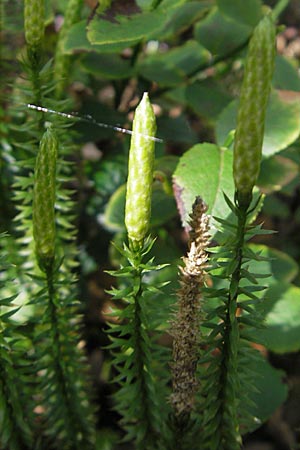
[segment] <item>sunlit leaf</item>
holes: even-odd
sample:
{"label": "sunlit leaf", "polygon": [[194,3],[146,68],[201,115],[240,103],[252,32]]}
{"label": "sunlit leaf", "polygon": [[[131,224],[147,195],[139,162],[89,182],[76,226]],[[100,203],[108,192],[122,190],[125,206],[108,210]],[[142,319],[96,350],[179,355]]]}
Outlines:
{"label": "sunlit leaf", "polygon": [[228,150],[222,149],[212,144],[205,143],[196,145],[189,150],[181,157],[173,178],[175,196],[182,220],[185,226],[192,209],[192,205],[196,196],[201,196],[209,207],[208,213],[214,216],[221,217],[225,217],[229,214],[230,210],[223,196],[224,191],[231,199],[234,192],[234,188],[232,174],[232,152]]}
{"label": "sunlit leaf", "polygon": [[[267,110],[263,148],[263,156],[270,156],[285,148],[294,142],[300,134],[300,102],[297,98],[293,99],[287,98],[275,92],[271,95]],[[229,131],[235,128],[236,124],[237,106],[239,101],[235,100],[227,106],[221,114],[216,126],[216,135],[217,141],[221,146],[226,138]]]}
{"label": "sunlit leaf", "polygon": [[266,327],[258,332],[263,339],[267,348],[277,353],[282,353],[295,352],[300,350],[300,288],[289,284],[281,282],[273,285],[269,288],[265,294],[263,302],[263,307]]}

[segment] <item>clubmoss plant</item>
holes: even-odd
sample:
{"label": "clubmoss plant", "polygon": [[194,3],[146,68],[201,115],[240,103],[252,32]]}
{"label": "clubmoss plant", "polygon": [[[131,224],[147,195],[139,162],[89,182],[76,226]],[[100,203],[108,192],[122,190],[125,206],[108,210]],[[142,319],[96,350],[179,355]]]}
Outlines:
{"label": "clubmoss plant", "polygon": [[[249,271],[249,262],[262,260],[261,256],[250,250],[247,243],[253,236],[268,233],[251,223],[258,203],[253,200],[253,190],[259,171],[262,149],[265,115],[274,64],[274,26],[271,15],[266,15],[257,26],[250,42],[240,100],[234,150],[233,175],[235,186],[234,200],[224,197],[231,211],[228,220],[216,219],[219,224],[215,247],[209,248],[209,220],[206,206],[200,197],[196,198],[191,216],[189,250],[181,269],[177,311],[173,316],[169,333],[173,339],[173,361],[165,347],[166,333],[162,337],[155,313],[150,317],[149,304],[165,283],[153,283],[158,271],[166,265],[156,265],[153,256],[155,241],[150,235],[151,205],[156,121],[147,92],[136,109],[129,155],[125,213],[126,241],[120,250],[122,264],[118,271],[108,272],[115,277],[116,286],[111,291],[115,304],[109,329],[115,408],[120,416],[120,434],[129,447],[139,450],[241,450],[243,425],[252,420],[247,410],[249,386],[248,364],[254,353],[249,343],[256,340],[255,332],[261,321],[258,311],[263,276]],[[97,449],[92,405],[87,394],[85,361],[79,346],[81,319],[77,300],[76,279],[77,266],[74,219],[75,194],[68,186],[74,186],[74,135],[65,119],[45,111],[66,112],[67,102],[62,99],[70,74],[71,60],[64,52],[64,42],[70,27],[79,20],[82,4],[80,0],[69,0],[57,43],[53,66],[44,49],[45,0],[25,0],[24,7],[26,51],[22,58],[22,81],[16,82],[17,103],[10,126],[13,136],[14,196],[17,213],[12,231],[15,242],[13,271],[1,260],[1,271],[14,275],[0,280],[0,447],[6,450],[90,450]],[[26,306],[30,306],[31,313],[16,326],[12,318],[19,310],[13,305],[18,296],[5,296],[5,282],[9,286],[14,278],[13,292],[20,288]],[[160,10],[161,0],[136,2],[141,10]],[[128,80],[122,78],[114,81],[117,101]],[[112,5],[111,0],[100,1],[95,14],[101,14]],[[143,46],[142,42],[134,45],[131,62],[132,68]],[[0,247],[12,242],[1,237]]]}
{"label": "clubmoss plant", "polygon": [[[234,153],[233,171],[236,191],[234,205],[226,196],[226,200],[234,217],[234,222],[220,220],[224,234],[227,238],[221,247],[214,249],[214,254],[211,260],[213,266],[219,267],[219,271],[212,271],[211,275],[216,285],[222,281],[222,289],[208,290],[207,294],[218,298],[220,303],[217,309],[213,309],[203,324],[211,330],[207,340],[207,351],[203,360],[210,363],[205,373],[203,423],[203,448],[209,450],[237,450],[241,448],[240,424],[242,420],[239,415],[246,400],[239,394],[246,390],[244,381],[247,373],[247,360],[250,350],[246,343],[249,339],[255,341],[255,333],[250,333],[251,329],[259,326],[260,319],[255,308],[260,298],[255,294],[263,289],[253,273],[248,272],[247,263],[252,259],[260,260],[259,256],[250,251],[245,244],[255,234],[266,233],[258,226],[251,226],[251,215],[254,207],[250,207],[252,191],[258,175],[261,158],[261,150],[263,139],[265,110],[269,94],[274,60],[275,31],[271,16],[265,16],[255,29],[250,44],[240,102]],[[219,320],[215,321],[216,316]]]}
{"label": "clubmoss plant", "polygon": [[[60,272],[62,262],[56,251],[55,206],[57,180],[56,173],[56,164],[58,149],[58,141],[54,131],[49,127],[42,137],[36,162],[34,188],[33,209],[33,232],[38,263],[41,270],[45,275],[45,289],[36,294],[36,300],[43,311],[43,319],[36,327],[37,353],[39,357],[39,364],[46,366],[42,378],[43,393],[42,399],[47,419],[47,429],[51,439],[55,439],[65,449],[89,449],[93,444],[93,435],[91,415],[91,408],[87,400],[84,386],[85,374],[80,362],[81,357],[77,348],[77,336],[79,331],[76,300],[68,293],[69,283],[73,281],[68,276],[65,269]],[[50,347],[52,353],[47,353]]]}
{"label": "clubmoss plant", "polygon": [[[65,186],[72,180],[73,168],[68,156],[74,151],[70,143],[70,134],[64,121],[60,118],[53,122],[48,121],[44,112],[30,109],[23,117],[23,123],[19,124],[17,136],[21,136],[21,141],[15,143],[18,172],[15,183],[15,198],[19,212],[16,218],[17,228],[19,235],[19,250],[23,260],[19,278],[20,285],[23,291],[27,290],[29,301],[34,307],[35,314],[30,323],[31,337],[34,343],[34,355],[31,367],[32,377],[37,378],[39,386],[32,386],[32,410],[39,406],[43,412],[33,426],[35,437],[35,444],[44,447],[71,449],[92,449],[94,444],[93,409],[89,403],[85,386],[86,374],[83,368],[85,363],[81,352],[78,348],[80,326],[76,296],[74,268],[77,264],[74,240],[75,234],[73,221],[74,217],[73,211],[74,203],[70,198],[72,193]],[[28,9],[25,15],[27,34],[27,56],[23,57],[22,65],[25,75],[25,81],[18,88],[20,95],[19,101],[22,105],[30,103],[62,111],[65,105],[53,99],[55,87],[50,61],[45,63],[46,59],[41,41],[43,33],[37,29],[36,20],[30,20]],[[40,16],[39,24],[44,24],[44,18]]]}
{"label": "clubmoss plant", "polygon": [[[29,380],[26,376],[26,368],[20,366],[20,362],[22,359],[20,351],[20,343],[23,337],[16,332],[16,328],[10,318],[17,312],[19,308],[13,305],[16,295],[8,298],[4,296],[4,288],[9,288],[9,284],[14,280],[6,280],[4,284],[1,278],[0,293],[1,296],[0,301],[0,403],[1,407],[0,422],[0,447],[4,449],[19,450],[30,450],[33,445],[33,434],[29,424],[32,419],[32,413],[28,407],[30,403],[29,399],[26,395],[26,388]],[[9,268],[7,262],[7,256],[3,251],[2,243],[6,239],[8,235],[0,234],[1,262],[1,277],[3,272],[9,273]]]}
{"label": "clubmoss plant", "polygon": [[147,234],[149,229],[152,185],[153,177],[154,141],[148,138],[153,137],[156,129],[154,114],[147,94],[145,93],[135,113],[129,159],[129,168],[126,198],[125,216],[129,245],[125,245],[120,251],[127,261],[127,265],[118,270],[111,273],[116,277],[127,277],[129,283],[126,287],[110,291],[115,299],[122,299],[125,307],[121,309],[115,309],[114,314],[121,323],[111,325],[110,331],[112,342],[110,347],[115,353],[114,366],[118,373],[114,380],[121,386],[115,396],[116,408],[122,416],[121,424],[126,431],[125,440],[134,441],[137,449],[154,449],[161,448],[163,427],[161,423],[153,374],[152,352],[153,348],[148,329],[144,295],[154,287],[148,286],[144,281],[144,276],[149,272],[162,268],[163,266],[155,266],[152,259],[145,261],[145,257],[149,254],[154,242]]}

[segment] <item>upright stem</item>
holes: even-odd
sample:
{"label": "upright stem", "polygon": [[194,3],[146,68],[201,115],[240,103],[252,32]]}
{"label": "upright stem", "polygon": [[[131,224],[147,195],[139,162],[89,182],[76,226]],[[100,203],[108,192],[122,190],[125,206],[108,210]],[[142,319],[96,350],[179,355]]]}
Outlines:
{"label": "upright stem", "polygon": [[145,321],[142,304],[143,299],[142,272],[140,265],[139,261],[136,270],[136,274],[134,278],[134,285],[137,293],[134,296],[134,315],[133,319],[134,327],[134,349],[137,378],[136,382],[139,383],[139,391],[140,395],[138,400],[140,404],[140,415],[139,419],[145,427],[143,440],[137,443],[137,449],[144,450],[158,448],[154,445],[157,440],[157,431],[155,428],[155,418],[153,414],[153,407],[156,401],[152,398],[154,392],[150,392],[149,387],[149,383],[150,381],[152,386],[152,380],[149,380],[150,375],[149,370],[150,363],[148,357],[145,352],[145,348],[148,348],[149,343],[147,337],[147,331],[145,325]]}
{"label": "upright stem", "polygon": [[162,266],[154,266],[152,260],[144,262],[143,258],[152,249],[153,240],[147,239],[143,246],[139,247],[136,241],[129,240],[129,247],[125,246],[122,253],[128,261],[128,265],[110,273],[117,277],[127,275],[131,285],[123,289],[113,289],[111,292],[115,298],[122,299],[126,302],[126,307],[115,311],[121,320],[120,324],[111,324],[111,348],[119,351],[114,353],[114,366],[118,373],[114,381],[120,384],[120,389],[115,393],[116,408],[122,416],[120,423],[126,432],[125,441],[132,442],[135,449],[140,450],[165,450],[164,439],[165,427],[161,420],[162,414],[157,405],[157,395],[154,382],[151,352],[153,348],[149,335],[149,329],[145,312],[145,294],[148,289],[143,280],[145,272],[157,270]]}
{"label": "upright stem", "polygon": [[[228,262],[224,262],[223,255],[220,260],[216,256],[216,263],[226,264],[225,270],[215,276],[221,278],[223,284],[224,279],[228,279],[228,287],[219,289],[213,295],[221,301],[218,307],[212,310],[207,321],[207,325],[213,331],[208,335],[207,344],[207,353],[203,361],[209,356],[210,363],[204,371],[204,385],[203,440],[203,450],[240,450],[242,442],[239,429],[239,422],[238,418],[241,376],[239,372],[238,361],[240,354],[240,327],[238,315],[238,296],[240,291],[239,287],[242,276],[242,269],[248,206],[247,202],[240,204],[236,198],[236,204],[231,206],[237,218],[235,237],[231,240],[224,244]],[[219,317],[219,322],[212,323],[210,319]]]}
{"label": "upright stem", "polygon": [[67,433],[68,439],[68,448],[75,450],[89,449],[91,444],[89,437],[89,431],[76,412],[77,411],[76,404],[78,400],[77,391],[76,387],[72,385],[72,380],[69,376],[68,372],[68,368],[66,364],[66,354],[63,348],[74,346],[74,342],[65,343],[68,338],[65,332],[62,337],[62,330],[60,324],[60,315],[63,313],[57,305],[57,296],[55,284],[53,267],[49,267],[46,272],[47,286],[50,316],[51,326],[51,337],[52,341],[51,346],[53,352],[52,357],[55,369],[54,376],[56,380],[55,387],[58,396],[60,395],[64,403],[65,413],[63,418],[64,422],[64,427]]}
{"label": "upright stem", "polygon": [[[221,392],[221,415],[224,420],[225,411],[228,411],[228,402],[233,401],[234,403],[230,409],[232,414],[231,421],[232,437],[234,438],[228,442],[223,442],[222,450],[234,450],[232,442],[236,441],[236,449],[240,448],[239,428],[236,405],[238,396],[239,387],[237,382],[238,378],[238,369],[237,365],[238,361],[239,342],[240,338],[239,327],[237,316],[237,307],[238,289],[241,276],[241,270],[243,255],[243,250],[247,213],[247,208],[238,207],[238,220],[236,244],[233,258],[236,262],[236,267],[232,274],[230,283],[224,332],[224,338],[222,360],[221,375],[220,386],[224,386]],[[229,430],[227,422],[223,420],[222,427],[226,427],[227,434]]]}

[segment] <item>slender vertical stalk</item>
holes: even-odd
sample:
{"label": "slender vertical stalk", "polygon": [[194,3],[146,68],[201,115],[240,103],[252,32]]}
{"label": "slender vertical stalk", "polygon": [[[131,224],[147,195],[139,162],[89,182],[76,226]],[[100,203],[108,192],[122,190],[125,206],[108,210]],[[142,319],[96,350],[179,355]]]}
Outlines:
{"label": "slender vertical stalk", "polygon": [[147,93],[145,93],[135,112],[130,150],[125,212],[125,220],[128,236],[129,246],[124,244],[124,248],[120,251],[128,263],[119,270],[110,273],[116,277],[127,277],[129,281],[128,287],[124,289],[113,289],[111,292],[115,298],[122,299],[125,306],[123,310],[116,309],[114,315],[118,315],[122,322],[118,325],[111,325],[111,348],[119,349],[119,353],[115,355],[114,366],[118,373],[115,379],[121,386],[115,396],[116,402],[116,408],[122,416],[121,423],[126,432],[125,440],[134,442],[136,450],[152,450],[161,448],[162,434],[163,427],[159,419],[160,415],[157,404],[152,363],[152,345],[149,336],[150,331],[147,323],[144,296],[148,289],[144,279],[145,274],[153,270],[157,270],[163,266],[155,266],[151,260],[144,262],[145,256],[151,251],[154,241],[147,236],[149,228],[150,218],[153,175],[154,143],[151,139],[154,135],[156,129],[155,118]]}
{"label": "slender vertical stalk", "polygon": [[151,260],[144,262],[144,258],[153,245],[153,240],[147,238],[142,248],[133,250],[126,246],[120,251],[127,260],[127,264],[119,270],[110,273],[116,277],[122,277],[126,275],[131,282],[126,289],[113,289],[111,292],[114,297],[122,299],[126,305],[121,310],[115,307],[114,315],[122,321],[119,325],[111,324],[111,349],[119,349],[119,353],[115,353],[115,357],[113,363],[117,373],[115,380],[120,386],[119,390],[115,393],[116,408],[122,417],[120,423],[126,432],[125,440],[134,442],[136,449],[152,450],[162,448],[163,434],[164,425],[159,420],[160,415],[156,399],[157,395],[154,382],[152,354],[153,348],[149,335],[150,331],[147,324],[144,296],[148,289],[144,282],[144,275],[153,270],[158,270],[162,266],[154,266]]}
{"label": "slender vertical stalk", "polygon": [[[55,210],[56,192],[56,163],[58,151],[58,141],[55,133],[50,126],[42,138],[36,161],[35,174],[33,208],[33,231],[36,253],[40,269],[45,275],[46,293],[38,299],[41,306],[45,308],[43,326],[47,328],[48,337],[42,339],[37,349],[44,360],[46,352],[52,349],[43,378],[43,382],[45,394],[44,403],[48,417],[48,423],[52,438],[58,437],[58,441],[66,449],[84,449],[89,450],[93,444],[93,432],[91,428],[90,408],[84,393],[82,380],[83,370],[78,362],[79,356],[76,347],[76,338],[72,333],[74,325],[70,324],[71,312],[76,312],[73,303],[73,299],[68,298],[65,290],[63,299],[61,289],[70,282],[68,275],[61,279],[57,255],[56,240]],[[37,337],[41,337],[38,332]]]}
{"label": "slender vertical stalk", "polygon": [[[241,269],[243,258],[243,251],[246,221],[247,214],[245,209],[241,208],[238,212],[238,220],[236,242],[232,257],[236,262],[236,267],[230,278],[228,297],[226,308],[227,307],[224,331],[224,341],[221,352],[222,356],[220,385],[224,387],[221,392],[220,413],[223,420],[220,425],[221,431],[221,435],[227,436],[225,441],[221,441],[222,449],[229,450],[239,449],[241,444],[241,438],[239,434],[239,424],[236,399],[238,398],[240,388],[238,370],[238,355],[240,343],[240,334],[237,314],[238,306],[237,302],[239,290],[238,290],[241,277]],[[231,414],[228,414],[230,402],[232,403]],[[228,416],[230,420],[228,424]]]}
{"label": "slender vertical stalk", "polygon": [[[260,169],[266,109],[269,95],[274,64],[275,50],[274,46],[275,34],[275,28],[272,18],[269,13],[258,24],[250,41],[240,99],[234,149],[233,168],[233,175],[235,186],[235,205],[225,196],[226,200],[237,221],[234,225],[223,220],[224,229],[228,228],[231,232],[231,237],[219,251],[224,256],[216,257],[216,261],[219,266],[224,268],[218,277],[229,282],[228,288],[217,290],[215,295],[219,295],[219,299],[222,303],[210,318],[219,317],[220,323],[209,323],[205,324],[212,330],[208,337],[208,351],[212,352],[214,343],[218,353],[215,358],[210,358],[210,364],[206,373],[207,380],[204,392],[205,394],[203,421],[204,435],[203,444],[205,450],[240,450],[242,442],[239,427],[239,419],[238,415],[242,388],[240,384],[245,368],[240,368],[238,364],[241,351],[241,340],[243,317],[238,317],[242,312],[242,302],[238,303],[238,297],[241,292],[240,282],[243,277],[247,277],[247,270],[242,268],[245,257],[245,238],[248,225],[247,220],[252,199],[252,194]],[[243,293],[249,296],[253,304],[258,299],[243,287]],[[256,318],[254,306],[248,309],[252,316],[252,321],[255,325]],[[251,275],[250,279],[256,279]]]}

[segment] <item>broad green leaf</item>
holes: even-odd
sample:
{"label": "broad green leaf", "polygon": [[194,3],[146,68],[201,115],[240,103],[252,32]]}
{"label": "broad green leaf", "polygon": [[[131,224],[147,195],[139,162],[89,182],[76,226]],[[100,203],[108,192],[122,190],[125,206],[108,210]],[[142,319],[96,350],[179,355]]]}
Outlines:
{"label": "broad green leaf", "polygon": [[154,161],[154,170],[158,171],[162,171],[168,178],[171,178],[175,170],[178,163],[179,158],[177,156],[173,155],[165,155],[164,157],[158,158]]}
{"label": "broad green leaf", "polygon": [[[296,100],[294,101],[285,100],[283,95],[279,96],[277,92],[273,92],[270,98],[267,110],[266,117],[265,131],[263,147],[263,155],[267,157],[272,155],[287,147],[295,141],[299,135],[300,131],[300,102]],[[221,145],[224,143],[229,131],[235,128],[238,102],[235,100],[227,106],[221,114],[216,126],[216,134],[217,142]]]}
{"label": "broad green leaf", "polygon": [[186,76],[208,61],[209,57],[209,53],[199,44],[196,41],[190,40],[180,47],[176,47],[166,52],[155,54],[149,56],[139,63],[137,69],[143,77],[150,80],[166,86],[176,85],[184,80]]}
{"label": "broad green leaf", "polygon": [[217,0],[217,4],[220,11],[225,15],[231,18],[237,22],[245,24],[253,27],[257,24],[261,17],[261,8],[262,4],[260,0]]}
{"label": "broad green leaf", "polygon": [[115,79],[130,78],[133,74],[133,69],[130,64],[130,61],[122,58],[116,54],[105,54],[101,55],[93,52],[84,56],[81,60],[81,64],[85,70],[89,73],[101,78]]}
{"label": "broad green leaf", "polygon": [[189,1],[190,0],[162,0],[159,4],[158,8],[160,11],[167,12],[167,11],[172,12],[172,10],[177,8]]}
{"label": "broad green leaf", "polygon": [[87,31],[86,28],[87,24],[86,19],[77,23],[70,28],[66,37],[64,41],[64,53],[70,54],[74,52],[83,51],[95,51],[95,47],[89,42],[86,35]]}
{"label": "broad green leaf", "polygon": [[[165,194],[160,184],[154,184],[152,197],[151,226],[161,226],[177,214],[175,202],[173,196]],[[124,217],[126,189],[126,185],[121,185],[110,199],[106,207],[102,221],[102,222],[108,230],[120,232],[125,230]]]}
{"label": "broad green leaf", "polygon": [[196,25],[194,35],[197,40],[214,55],[224,55],[229,54],[234,50],[239,48],[242,44],[246,43],[251,34],[252,28],[248,26],[230,19],[219,12],[218,8],[214,8],[207,17]]}
{"label": "broad green leaf", "polygon": [[300,91],[300,79],[297,66],[292,64],[291,61],[280,55],[277,55],[275,61],[275,67],[273,79],[273,84],[275,88],[280,89],[294,91]]}
{"label": "broad green leaf", "polygon": [[193,108],[196,113],[204,117],[207,117],[211,119],[215,119],[221,112],[226,105],[230,102],[232,97],[224,90],[220,84],[213,80],[205,80],[203,81],[198,81],[190,85],[186,89],[186,101],[189,106]]}
{"label": "broad green leaf", "polygon": [[274,218],[280,218],[280,220],[286,219],[288,218],[290,214],[290,210],[288,204],[287,204],[285,199],[282,199],[275,195],[268,195],[265,199],[264,204],[263,211],[267,216],[271,216]]}
{"label": "broad green leaf", "polygon": [[214,216],[226,218],[230,211],[224,199],[223,193],[232,198],[234,191],[234,187],[232,175],[232,151],[220,148],[213,144],[205,143],[196,145],[189,150],[181,157],[173,177],[175,196],[183,224],[186,226],[196,196],[201,196],[209,208],[208,213]]}
{"label": "broad green leaf", "polygon": [[93,141],[109,138],[116,137],[116,131],[112,128],[117,124],[123,126],[127,120],[126,116],[115,109],[110,108],[103,103],[101,104],[94,98],[89,97],[82,103],[81,108],[78,113],[80,117],[86,118],[86,120],[80,121],[77,122],[74,127],[80,135],[79,139],[81,139],[85,142],[87,141],[86,137],[88,136],[88,140]]}
{"label": "broad green leaf", "polygon": [[149,10],[151,9],[154,2],[154,0],[136,0],[136,4],[143,10]]}
{"label": "broad green leaf", "polygon": [[164,27],[155,37],[161,40],[164,39],[173,37],[177,34],[182,32],[189,27],[194,23],[200,19],[211,7],[211,1],[189,1],[187,2],[180,2],[183,4],[178,7],[173,9],[167,8],[167,2],[163,2],[161,5],[162,10],[166,17],[166,21]]}
{"label": "broad green leaf", "polygon": [[259,177],[257,183],[262,192],[269,193],[280,190],[284,186],[291,182],[298,175],[299,171],[299,166],[293,161],[280,155],[275,155],[262,160]]}
{"label": "broad green leaf", "polygon": [[271,286],[265,294],[263,302],[263,307],[265,318],[265,329],[258,331],[268,349],[277,353],[282,353],[295,352],[300,350],[300,288],[283,282],[281,282]]}
{"label": "broad green leaf", "polygon": [[87,35],[88,39],[92,44],[96,44],[107,50],[111,47],[111,51],[121,50],[136,44],[145,38],[149,39],[155,31],[158,31],[163,25],[165,21],[165,16],[156,10],[151,12],[146,12],[129,16],[116,16],[113,22],[95,16],[88,26],[88,31]]}
{"label": "broad green leaf", "polygon": [[[273,248],[260,244],[250,244],[250,249],[254,252],[258,253],[262,256],[269,259],[266,261],[251,261],[247,264],[249,268],[250,272],[261,274],[269,274],[271,275],[265,282],[268,285],[280,282],[287,283],[292,281],[297,275],[299,270],[298,265],[295,260],[291,258],[288,254]],[[262,280],[262,284],[264,284],[264,279]]]}
{"label": "broad green leaf", "polygon": [[193,109],[196,114],[214,121],[225,107],[230,103],[232,98],[222,87],[219,83],[211,79],[207,79],[209,80],[197,81],[192,84],[185,87],[179,87],[173,90],[169,91],[166,95],[168,98],[178,103],[178,102],[184,105],[187,105]]}
{"label": "broad green leaf", "polygon": [[105,209],[104,215],[101,221],[105,227],[109,230],[113,232],[118,232],[125,231],[125,222],[124,224],[125,216],[125,202],[126,188],[126,184],[121,185],[111,197]]}
{"label": "broad green leaf", "polygon": [[[157,119],[157,125],[158,127],[157,136],[162,139],[179,143],[181,142],[190,144],[194,144],[198,142],[197,134],[192,130],[187,120],[186,116],[182,115],[176,117],[170,117],[162,116]],[[176,130],[176,133],[173,131]]]}
{"label": "broad green leaf", "polygon": [[249,399],[254,403],[251,405],[246,405],[247,410],[255,419],[252,424],[249,424],[246,430],[242,428],[242,433],[254,431],[256,429],[269,418],[280,405],[286,400],[288,391],[287,387],[283,382],[285,374],[284,372],[274,368],[264,357],[257,353],[254,360],[249,363],[249,370],[253,374],[251,382],[257,390],[253,392],[251,389],[249,393]]}
{"label": "broad green leaf", "polygon": [[144,77],[148,80],[152,81],[162,86],[173,86],[181,83],[183,78],[183,74],[175,67],[167,61],[163,61],[163,58],[150,57],[138,66],[138,72]]}
{"label": "broad green leaf", "polygon": [[191,25],[191,23],[201,16],[208,6],[209,2],[194,2],[186,3],[186,0],[166,0],[161,2],[157,8],[151,11],[145,10],[141,13],[129,15],[119,15],[115,16],[113,21],[108,21],[100,17],[95,16],[89,24],[87,38],[93,44],[98,44],[102,51],[118,52],[143,40],[158,39],[171,35],[172,36],[180,30]]}

